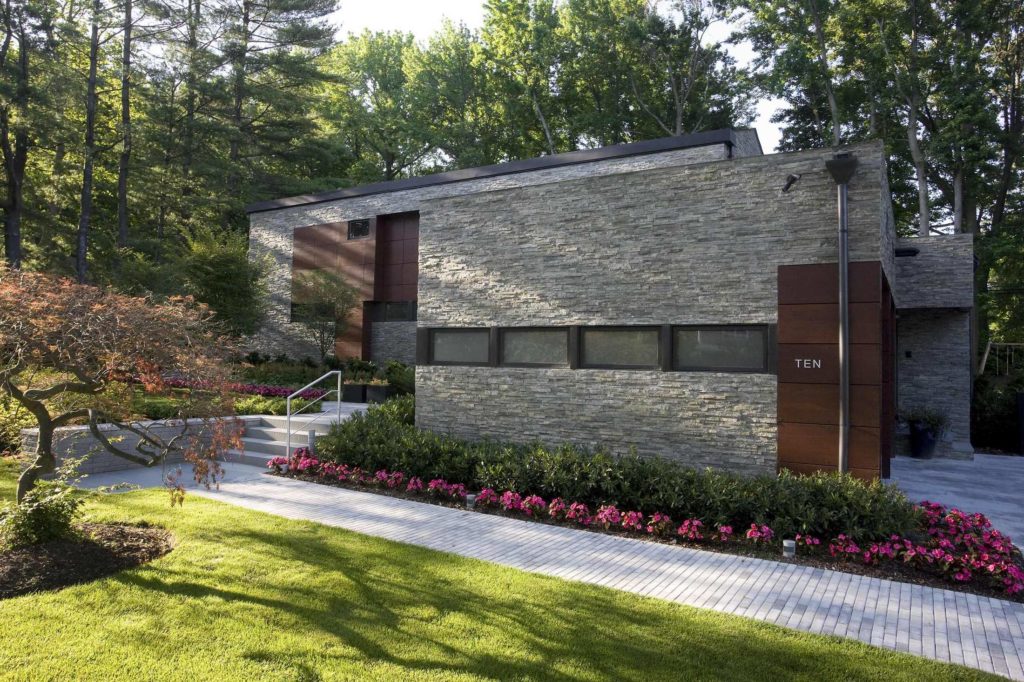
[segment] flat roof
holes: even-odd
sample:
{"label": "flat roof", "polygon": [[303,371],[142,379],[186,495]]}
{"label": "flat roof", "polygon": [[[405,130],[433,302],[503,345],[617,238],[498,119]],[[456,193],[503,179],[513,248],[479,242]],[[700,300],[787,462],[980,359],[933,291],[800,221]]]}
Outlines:
{"label": "flat roof", "polygon": [[386,181],[317,193],[251,203],[246,208],[246,213],[255,213],[384,193],[415,189],[431,186],[519,173],[604,160],[649,154],[686,148],[725,144],[732,148],[736,143],[736,131],[730,128],[683,135],[568,152],[528,159],[456,170],[390,181]]}

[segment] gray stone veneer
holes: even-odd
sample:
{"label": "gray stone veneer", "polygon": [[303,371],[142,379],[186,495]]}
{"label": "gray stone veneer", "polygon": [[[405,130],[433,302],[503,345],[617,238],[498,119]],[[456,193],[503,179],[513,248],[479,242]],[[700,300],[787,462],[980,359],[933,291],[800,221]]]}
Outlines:
{"label": "gray stone veneer", "polygon": [[[902,411],[924,408],[944,414],[949,421],[949,430],[937,447],[936,456],[969,458],[973,453],[970,440],[971,378],[970,313],[956,310],[901,310],[897,322],[897,374],[898,408]],[[898,439],[898,450],[905,452],[906,446],[905,439]]]}
{"label": "gray stone veneer", "polygon": [[[647,169],[727,159],[729,151],[723,143],[645,155],[592,162],[560,167],[346,199],[250,214],[250,259],[265,260],[267,265],[268,303],[265,320],[259,332],[248,341],[249,347],[271,354],[285,353],[293,357],[317,356],[315,348],[298,333],[296,326],[290,323],[291,272],[294,228],[417,210],[426,199],[559,181],[596,175],[607,175]],[[743,136],[743,146],[737,153],[754,153],[755,143]]]}
{"label": "gray stone veneer", "polygon": [[568,442],[589,446],[603,445],[622,455],[634,447],[639,454],[664,456],[694,467],[717,467],[754,475],[774,472],[776,445],[776,381],[773,375],[592,370],[419,366],[417,370],[416,413],[419,427],[468,439],[490,438],[522,443],[536,441],[553,445]]}
{"label": "gray stone veneer", "polygon": [[950,308],[969,309],[973,307],[973,279],[974,267],[973,234],[957,234],[897,239],[896,246],[900,248],[916,248],[920,252],[916,255],[896,258],[896,276],[894,295],[898,308]]}
{"label": "gray stone veneer", "polygon": [[416,354],[416,321],[411,321],[371,322],[371,346],[370,359],[382,367],[390,360],[395,360],[410,365],[415,364]]}
{"label": "gray stone veneer", "polygon": [[[695,324],[776,323],[778,265],[836,261],[836,187],[823,165],[831,151],[814,151],[695,164],[431,200],[421,206],[418,318],[420,327],[633,324]],[[471,439],[496,438],[524,441],[602,443],[619,452],[632,447],[645,454],[660,454],[696,466],[711,465],[747,473],[774,471],[776,451],[776,380],[774,375],[418,366],[417,371],[417,425]],[[850,227],[852,260],[881,261],[883,245],[891,242],[879,192],[884,170],[880,144],[870,143],[852,147],[862,163],[850,186]],[[789,193],[780,192],[788,174],[802,175]]]}

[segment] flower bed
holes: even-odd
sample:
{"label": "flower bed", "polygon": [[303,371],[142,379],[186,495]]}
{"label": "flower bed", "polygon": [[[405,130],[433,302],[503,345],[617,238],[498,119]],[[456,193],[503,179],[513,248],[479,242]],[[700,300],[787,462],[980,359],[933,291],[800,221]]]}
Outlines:
{"label": "flower bed", "polygon": [[[995,530],[983,514],[970,514],[929,501],[917,505],[922,525],[911,535],[892,534],[888,540],[861,544],[845,533],[827,539],[799,533],[794,537],[803,556],[871,567],[897,565],[958,584],[970,584],[1020,601],[1024,596],[1024,573],[1020,554],[1008,537]],[[485,487],[476,494],[474,507],[524,518],[656,539],[723,548],[731,546],[776,551],[781,539],[769,525],[754,523],[740,533],[729,523],[706,524],[699,518],[674,519],[662,512],[647,514],[607,504],[592,510],[586,503],[555,498],[550,500],[512,490],[499,491]],[[413,497],[427,496],[445,503],[463,504],[469,495],[465,485],[438,478],[425,483],[418,477],[383,469],[371,473],[355,466],[319,460],[305,448],[298,449],[291,458],[275,457],[267,465],[276,474],[297,476],[327,483],[381,489]]]}
{"label": "flower bed", "polygon": [[[231,392],[248,395],[255,395],[267,397],[281,397],[285,398],[292,394],[295,390],[288,387],[260,384],[229,383],[224,385],[218,385],[200,380],[177,378],[169,378],[165,380],[166,385],[172,388],[183,388],[203,390],[218,390],[225,389]],[[319,398],[325,395],[327,391],[319,389],[308,389],[297,396],[306,400]]]}

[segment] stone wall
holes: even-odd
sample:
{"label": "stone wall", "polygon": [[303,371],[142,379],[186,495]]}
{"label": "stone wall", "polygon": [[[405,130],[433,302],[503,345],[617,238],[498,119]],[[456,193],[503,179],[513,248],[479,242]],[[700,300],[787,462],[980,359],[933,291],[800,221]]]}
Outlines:
{"label": "stone wall", "polygon": [[385,322],[371,322],[371,352],[370,359],[382,367],[390,360],[395,360],[410,365],[415,364],[416,356],[416,321],[385,321]]}
{"label": "stone wall", "polygon": [[896,246],[900,248],[916,248],[920,252],[916,255],[896,258],[896,276],[894,295],[898,308],[948,308],[969,309],[973,307],[973,281],[974,265],[973,234],[957,234],[897,239]]}
{"label": "stone wall", "polygon": [[485,437],[513,442],[574,443],[591,447],[602,445],[622,455],[634,447],[639,454],[664,456],[694,467],[717,467],[753,475],[775,472],[776,446],[775,406],[776,394],[774,375],[599,370],[418,366],[417,371],[416,414],[419,427],[473,440]]}
{"label": "stone wall", "polygon": [[[67,459],[85,458],[76,471],[81,474],[96,474],[137,468],[141,466],[105,450],[92,435],[87,426],[71,426],[58,428],[54,435],[53,449],[59,466]],[[124,450],[132,452],[137,438],[133,433],[117,428],[110,424],[104,424],[99,427],[108,439]],[[174,437],[182,432],[182,421],[141,421],[154,436],[167,440]],[[35,453],[38,430],[33,428],[22,430],[22,452]],[[183,461],[183,457],[179,454],[170,456],[165,461],[170,464],[176,464]],[[260,419],[256,418],[239,417],[242,426],[251,419]],[[192,429],[200,428],[201,424],[197,423]]]}
{"label": "stone wall", "polygon": [[[430,200],[421,205],[418,325],[424,327],[628,324],[695,324],[776,323],[778,265],[836,261],[835,186],[824,165],[831,151],[813,151],[697,164]],[[418,366],[417,371],[417,424],[423,428],[453,433],[463,437],[602,443],[618,451],[634,446],[642,453],[666,455],[695,466],[713,465],[747,473],[774,471],[776,447],[775,375]],[[872,142],[850,148],[862,161],[850,188],[851,259],[879,261],[885,221],[879,189],[884,173],[881,145]],[[787,194],[780,191],[790,173],[802,176]]]}
{"label": "stone wall", "polygon": [[[248,342],[248,347],[270,354],[285,353],[293,357],[318,357],[314,346],[299,333],[297,326],[290,323],[291,279],[293,232],[295,228],[416,210],[428,199],[579,178],[726,159],[729,152],[724,143],[635,156],[605,160],[431,186],[415,189],[383,193],[250,214],[250,258],[266,262],[268,290],[267,313],[261,329]],[[748,139],[744,137],[744,154],[754,153]]]}
{"label": "stone wall", "polygon": [[[936,452],[937,456],[964,458],[972,456],[973,452],[970,442],[970,411],[971,407],[972,357],[970,342],[970,313],[956,310],[901,310],[897,323],[897,375],[898,409],[902,411],[924,408],[944,414],[949,421],[949,430],[940,442]],[[906,440],[902,438],[897,441],[899,454],[906,454]]]}

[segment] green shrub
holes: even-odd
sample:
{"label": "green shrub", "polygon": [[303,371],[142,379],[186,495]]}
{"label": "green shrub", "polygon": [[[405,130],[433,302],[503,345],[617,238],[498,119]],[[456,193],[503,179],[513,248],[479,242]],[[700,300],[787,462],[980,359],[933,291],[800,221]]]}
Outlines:
{"label": "green shrub", "polygon": [[586,503],[593,509],[604,503],[649,514],[660,511],[675,519],[698,518],[706,524],[732,524],[739,533],[753,523],[766,523],[784,538],[803,532],[830,539],[842,532],[862,540],[885,539],[891,534],[911,534],[917,526],[914,507],[898,488],[878,482],[868,484],[847,475],[824,474],[747,477],[715,470],[698,471],[663,458],[631,455],[617,457],[601,450],[593,451],[569,444],[553,448],[537,445],[517,445],[489,442],[471,443],[414,428],[414,399],[410,395],[389,400],[332,428],[330,434],[316,441],[321,458],[360,467],[366,470],[396,470],[425,479],[441,478],[477,489],[487,487]]}
{"label": "green shrub", "polygon": [[0,509],[0,550],[15,549],[48,542],[71,538],[76,535],[74,524],[80,515],[83,500],[75,495],[73,487],[62,481],[39,483],[26,494],[21,504],[11,503]]}
{"label": "green shrub", "polygon": [[1017,435],[1017,415],[1016,394],[1024,390],[1024,372],[1020,372],[1008,378],[997,380],[985,375],[979,376],[975,382],[972,409],[972,423],[971,440],[976,447],[1011,452],[1018,450]]}
{"label": "green shrub", "polygon": [[235,372],[238,378],[242,383],[263,384],[277,386],[287,386],[295,388],[304,386],[320,377],[328,371],[326,367],[315,366],[311,367],[307,364],[296,362],[283,362],[273,361],[249,366],[243,365]]}
{"label": "green shrub", "polygon": [[384,377],[396,395],[414,394],[415,390],[415,368],[394,360],[388,362],[383,372]]}
{"label": "green shrub", "polygon": [[0,453],[9,452],[13,453],[21,451],[21,429],[32,428],[37,425],[33,416],[18,402],[6,395],[0,395]]}
{"label": "green shrub", "polygon": [[[287,414],[287,403],[285,398],[257,396],[244,396],[237,399],[234,404],[235,415],[273,415],[282,416]],[[311,401],[295,397],[292,401],[292,410],[293,414],[301,410],[305,413],[313,413],[322,411],[322,402],[318,402],[310,407]]]}

